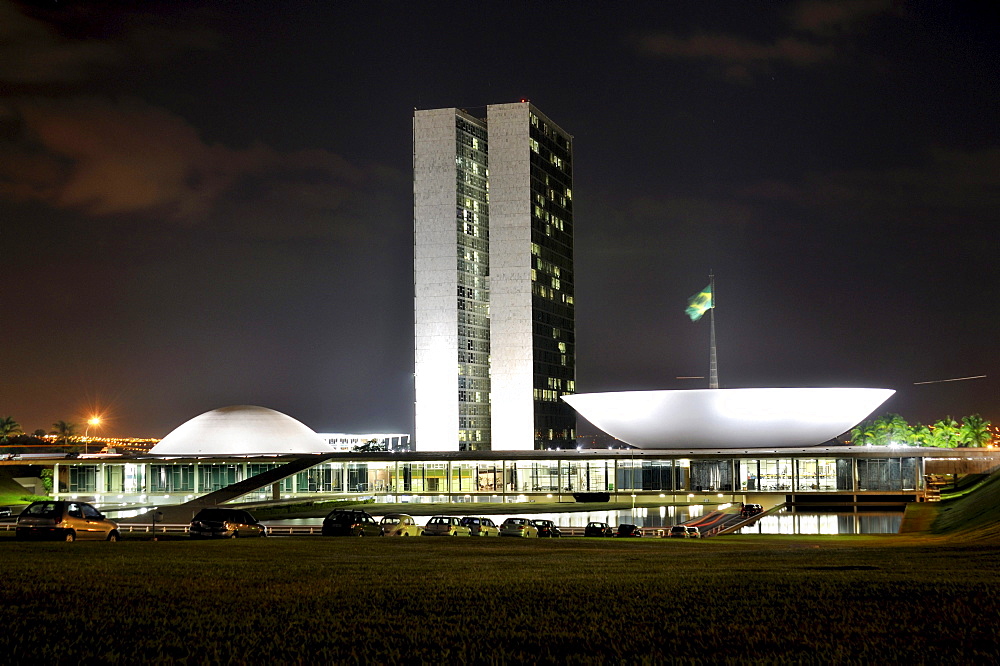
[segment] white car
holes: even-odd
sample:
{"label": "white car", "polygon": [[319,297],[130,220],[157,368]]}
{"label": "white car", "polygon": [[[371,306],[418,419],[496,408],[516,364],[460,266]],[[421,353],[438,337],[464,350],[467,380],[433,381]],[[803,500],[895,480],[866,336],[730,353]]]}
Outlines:
{"label": "white car", "polygon": [[405,514],[391,513],[382,517],[380,521],[381,532],[382,536],[392,537],[419,536],[422,534],[422,528],[416,522],[412,516]]}
{"label": "white car", "polygon": [[433,516],[424,527],[423,536],[471,536],[471,531],[469,527],[462,525],[459,517],[449,516]]}
{"label": "white car", "polygon": [[500,537],[506,537],[533,538],[538,538],[538,529],[528,518],[512,517],[507,519],[501,524],[500,531]]}
{"label": "white car", "polygon": [[684,526],[687,534],[687,538],[701,538],[701,534],[698,527],[690,526]]}

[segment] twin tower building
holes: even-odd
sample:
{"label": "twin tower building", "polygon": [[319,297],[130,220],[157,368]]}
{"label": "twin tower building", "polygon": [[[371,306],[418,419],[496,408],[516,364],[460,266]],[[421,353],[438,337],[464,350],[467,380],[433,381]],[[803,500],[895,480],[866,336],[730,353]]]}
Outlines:
{"label": "twin tower building", "polygon": [[415,341],[415,444],[422,450],[531,450],[575,447],[575,413],[559,396],[575,393],[575,312],[574,305],[572,137],[528,102],[492,105],[476,112],[453,108],[414,111],[413,123]]}

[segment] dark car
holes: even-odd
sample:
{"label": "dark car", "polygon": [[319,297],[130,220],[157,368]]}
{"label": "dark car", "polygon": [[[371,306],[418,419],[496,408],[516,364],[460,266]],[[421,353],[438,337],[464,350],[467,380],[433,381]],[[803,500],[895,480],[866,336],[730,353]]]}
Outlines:
{"label": "dark car", "polygon": [[38,501],[31,504],[18,516],[15,531],[16,539],[51,539],[69,541],[84,539],[118,541],[120,537],[118,524],[108,519],[94,507],[88,503],[73,501]]}
{"label": "dark car", "polygon": [[247,511],[238,509],[216,508],[207,508],[199,511],[194,517],[189,527],[189,535],[194,538],[217,538],[260,537],[268,536],[266,527],[261,524]]}
{"label": "dark car", "polygon": [[326,516],[322,525],[322,536],[381,536],[381,526],[366,512],[361,510],[335,509]]}
{"label": "dark car", "polygon": [[14,514],[10,506],[0,506],[0,518],[6,517],[10,517]]}
{"label": "dark car", "polygon": [[673,525],[667,533],[667,538],[688,538],[688,533],[687,529],[685,525]]}
{"label": "dark car", "polygon": [[494,523],[492,519],[488,517],[471,516],[461,517],[461,524],[470,528],[471,536],[478,536],[482,537],[499,536],[499,527]]}
{"label": "dark car", "polygon": [[632,524],[623,524],[618,525],[617,531],[614,536],[617,537],[643,537],[642,532],[639,526]]}
{"label": "dark car", "polygon": [[561,532],[552,520],[537,519],[531,521],[538,531],[538,537],[547,537],[554,538],[561,537]]}
{"label": "dark car", "polygon": [[743,504],[740,510],[740,516],[745,518],[754,516],[759,514],[763,512],[763,507],[759,504]]}
{"label": "dark car", "polygon": [[584,537],[613,537],[615,532],[613,528],[606,522],[589,522],[585,528],[584,533]]}

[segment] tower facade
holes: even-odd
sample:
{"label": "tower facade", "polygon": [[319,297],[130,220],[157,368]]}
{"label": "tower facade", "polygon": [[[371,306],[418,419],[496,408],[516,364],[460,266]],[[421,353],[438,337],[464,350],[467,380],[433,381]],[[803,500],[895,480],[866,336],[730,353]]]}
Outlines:
{"label": "tower facade", "polygon": [[455,108],[415,111],[414,122],[415,446],[425,450],[525,450],[575,445],[575,413],[559,396],[575,392],[575,329],[573,263],[572,138],[528,102],[487,106],[485,118]]}

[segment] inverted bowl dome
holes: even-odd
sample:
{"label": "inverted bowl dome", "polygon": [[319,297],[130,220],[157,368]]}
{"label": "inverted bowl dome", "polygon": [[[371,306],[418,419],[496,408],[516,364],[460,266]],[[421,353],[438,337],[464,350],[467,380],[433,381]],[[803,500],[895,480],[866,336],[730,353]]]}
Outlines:
{"label": "inverted bowl dome", "polygon": [[150,450],[152,455],[219,455],[287,454],[292,453],[308,454],[334,451],[331,447],[311,429],[295,419],[280,412],[264,407],[243,405],[219,408],[197,416],[177,427]]}
{"label": "inverted bowl dome", "polygon": [[847,431],[864,419],[896,392],[890,389],[860,388],[745,388],[727,389],[633,391],[567,395],[562,398],[585,418],[615,438],[640,448],[741,448],[798,447],[822,444]]}

